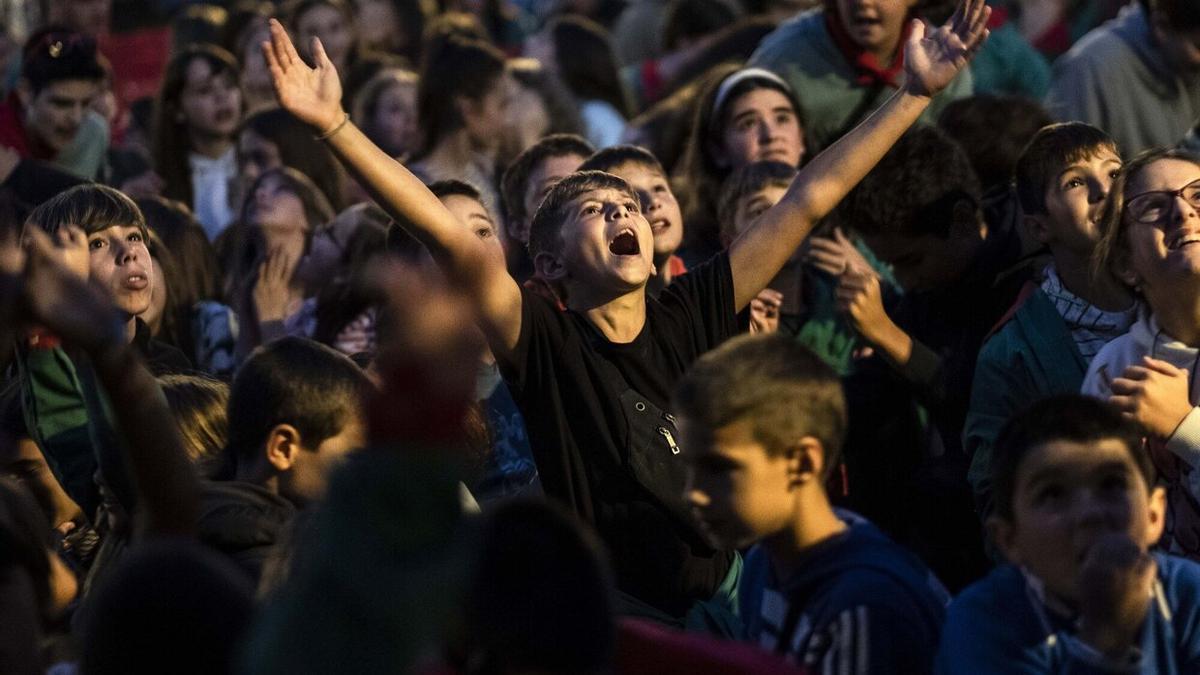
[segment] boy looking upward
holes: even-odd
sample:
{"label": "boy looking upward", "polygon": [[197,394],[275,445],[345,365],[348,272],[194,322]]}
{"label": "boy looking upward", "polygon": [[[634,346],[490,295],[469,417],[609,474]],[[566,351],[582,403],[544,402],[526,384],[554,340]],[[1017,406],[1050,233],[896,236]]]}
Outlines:
{"label": "boy looking upward", "polygon": [[1100,232],[1097,224],[1113,180],[1122,165],[1114,143],[1102,130],[1080,122],[1048,125],[1036,134],[1016,164],[1016,187],[1027,229],[1033,238],[1048,249],[1054,261],[1043,271],[1040,283],[1028,282],[998,328],[984,344],[976,366],[962,444],[971,459],[969,474],[978,509],[985,519],[991,508],[990,465],[994,438],[1011,414],[1042,397],[1079,391],[1089,362],[1104,344],[1127,331],[1137,317],[1133,294],[1107,269],[1093,275],[1091,260]]}
{"label": "boy looking upward", "polygon": [[700,358],[678,384],[674,396],[689,466],[688,497],[711,536],[723,547],[738,548],[760,543],[748,556],[739,599],[752,638],[765,648],[785,655],[814,672],[929,673],[948,596],[921,562],[860,516],[833,510],[824,486],[838,460],[847,422],[846,407],[837,375],[816,356],[785,335],[737,337]]}
{"label": "boy looking upward", "polygon": [[1161,537],[1165,519],[1165,493],[1156,483],[1154,467],[1142,440],[1143,430],[1106,403],[1074,395],[1047,398],[1013,418],[997,438],[993,461],[994,511],[987,524],[994,542],[1009,562],[963,592],[950,606],[937,661],[938,673],[1182,673],[1200,670],[1200,567],[1189,560],[1147,550]]}
{"label": "boy looking upward", "polygon": [[351,125],[340,104],[341,82],[318,41],[314,41],[317,68],[308,68],[277,21],[271,24],[272,42],[264,47],[280,103],[317,130],[346,165],[398,221],[410,223],[450,281],[473,306],[486,339],[525,416],[544,489],[595,526],[610,549],[626,610],[681,623],[693,605],[710,600],[723,583],[736,580],[735,554],[712,549],[696,527],[682,495],[684,482],[673,418],[667,409],[670,389],[691,362],[735,332],[735,315],[766,286],[821,217],[825,216],[964,67],[985,36],[988,10],[980,0],[966,0],[947,24],[925,36],[924,25],[915,25],[909,40],[906,83],[883,108],[852,133],[830,154],[816,158],[795,180],[784,199],[718,257],[669,286],[657,300],[647,300],[646,289],[653,267],[653,233],[634,192],[621,178],[598,172],[579,172],[560,181],[542,202],[531,225],[530,250],[538,274],[567,288],[567,313],[523,289],[420,181]]}
{"label": "boy looking upward", "polygon": [[629,145],[619,145],[600,150],[585,161],[578,169],[601,171],[617,176],[628,183],[638,197],[641,212],[649,223],[653,237],[653,258],[654,272],[647,284],[647,292],[654,297],[677,276],[686,272],[683,261],[674,255],[683,241],[683,219],[681,210],[662,165],[653,154],[641,147]]}

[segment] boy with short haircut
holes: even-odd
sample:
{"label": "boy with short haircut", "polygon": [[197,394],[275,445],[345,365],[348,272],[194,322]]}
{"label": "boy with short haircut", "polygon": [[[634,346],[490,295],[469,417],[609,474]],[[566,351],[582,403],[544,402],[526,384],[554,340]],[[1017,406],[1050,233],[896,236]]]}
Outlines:
{"label": "boy with short haircut", "polygon": [[814,672],[930,673],[948,594],[915,556],[896,545],[873,525],[855,514],[833,510],[824,486],[837,464],[847,423],[846,406],[837,375],[809,351],[785,335],[737,337],[700,358],[677,385],[673,401],[680,420],[689,468],[688,498],[710,535],[723,547],[740,548],[759,543],[748,555],[739,597],[751,638],[767,649],[783,654]]}
{"label": "boy with short haircut", "polygon": [[[91,123],[94,115],[89,107],[107,74],[98,59],[95,39],[77,32],[47,29],[32,35],[24,48],[21,76],[13,93],[0,107],[0,145],[12,148],[23,158],[55,161],[63,150],[76,143],[78,134],[85,128],[89,134],[99,135],[96,145],[106,150],[108,142],[108,130],[101,117],[98,126]],[[102,154],[77,158],[73,165],[62,167],[86,179],[95,177],[103,158]]]}
{"label": "boy with short haircut", "polygon": [[983,346],[977,362],[962,443],[971,460],[969,475],[979,512],[985,520],[991,509],[990,465],[994,438],[1009,417],[1028,403],[1050,395],[1078,392],[1090,361],[1104,344],[1127,331],[1136,318],[1137,307],[1133,294],[1106,269],[1094,275],[1090,261],[1100,233],[1096,224],[1113,180],[1122,163],[1113,140],[1102,131],[1082,122],[1048,125],[1035,135],[1016,164],[1016,189],[1024,216],[1024,223],[1031,236],[1050,251],[1052,262],[1043,270],[1040,282],[1027,282],[1015,303]]}
{"label": "boy with short haircut", "polygon": [[580,164],[594,153],[595,149],[583,137],[572,134],[553,134],[545,137],[519,154],[504,172],[501,182],[501,198],[506,236],[511,245],[524,247],[528,242],[530,225],[538,206],[554,185],[564,177],[577,170]]}
{"label": "boy with short haircut", "polygon": [[946,26],[924,38],[924,26],[914,26],[906,84],[881,110],[847,137],[833,153],[812,160],[793,183],[787,196],[723,254],[680,278],[654,300],[645,296],[654,258],[654,235],[635,192],[618,176],[592,171],[576,173],[558,183],[541,204],[530,226],[530,254],[540,275],[567,288],[568,312],[525,291],[414,175],[373,145],[342,112],[337,72],[315,40],[316,69],[304,64],[280,24],[271,22],[272,42],[264,47],[280,103],[323,135],[337,155],[397,220],[409,222],[454,286],[471,304],[503,375],[524,413],[546,495],[564,502],[595,527],[611,551],[624,610],[678,624],[713,616],[719,605],[729,605],[738,570],[735,552],[715,550],[697,529],[682,495],[684,481],[673,417],[668,410],[670,388],[692,361],[736,332],[735,315],[761,291],[812,229],[927,107],[931,97],[952,81],[984,38],[989,10],[979,0],[966,0]]}
{"label": "boy with short haircut", "polygon": [[683,222],[681,209],[671,189],[669,179],[657,158],[646,149],[631,145],[616,145],[601,150],[592,155],[579,167],[579,171],[602,171],[616,176],[626,181],[638,197],[641,210],[650,224],[653,237],[653,256],[654,272],[647,286],[647,292],[654,297],[675,278],[687,271],[682,259],[675,255],[683,240]]}
{"label": "boy with short haircut", "polygon": [[229,556],[257,582],[270,549],[280,537],[298,510],[321,498],[331,471],[351,452],[365,443],[365,425],[360,408],[363,396],[373,387],[364,373],[347,357],[323,345],[303,338],[287,337],[257,348],[239,369],[231,385],[228,407],[229,433],[226,454],[234,464],[233,480],[209,482],[204,485],[198,531],[202,541]]}
{"label": "boy with short haircut", "polygon": [[1072,394],[1045,399],[1012,419],[998,437],[992,465],[995,507],[987,529],[1009,562],[963,592],[950,606],[937,659],[938,673],[1182,673],[1200,670],[1200,566],[1189,560],[1149,550],[1161,537],[1165,520],[1165,496],[1143,442],[1143,430],[1106,403]]}
{"label": "boy with short haircut", "polygon": [[[118,191],[104,186],[85,184],[66,190],[32,211],[24,227],[46,231],[57,246],[54,250],[65,269],[103,293],[112,302],[120,317],[120,323],[96,328],[135,347],[155,375],[190,371],[186,357],[175,348],[152,339],[147,325],[137,316],[149,307],[153,285],[152,264],[146,245],[148,231],[143,215],[134,202]],[[66,490],[87,514],[93,514],[101,499],[93,477],[98,465],[111,491],[127,506],[132,503],[133,489],[124,478],[116,436],[103,410],[90,364],[77,353],[68,354],[59,344],[57,337],[43,331],[33,331],[19,346],[17,353],[26,426]]]}

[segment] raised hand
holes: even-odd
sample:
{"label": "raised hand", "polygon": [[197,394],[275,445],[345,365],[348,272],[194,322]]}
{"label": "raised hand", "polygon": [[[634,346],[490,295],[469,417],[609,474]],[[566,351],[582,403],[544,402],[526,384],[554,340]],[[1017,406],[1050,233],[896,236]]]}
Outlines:
{"label": "raised hand", "polygon": [[26,235],[28,258],[25,282],[25,302],[33,318],[66,341],[92,353],[100,352],[106,348],[124,344],[126,323],[113,306],[109,298],[68,267],[60,246],[56,246],[50,235],[37,228],[30,228]]}
{"label": "raised hand", "polygon": [[750,302],[750,333],[757,334],[773,333],[778,330],[783,294],[775,290],[768,288],[760,292],[756,298]]}
{"label": "raised hand", "polygon": [[946,23],[930,33],[924,21],[916,20],[906,45],[904,66],[906,75],[905,86],[911,93],[924,96],[932,96],[944,89],[967,64],[983,43],[988,34],[986,26],[991,10],[983,0],[961,0],[956,11]]}
{"label": "raised hand", "polygon": [[336,68],[329,59],[318,38],[313,38],[312,51],[316,64],[315,68],[309,67],[298,54],[293,43],[282,25],[275,18],[269,22],[271,41],[263,43],[262,47],[271,73],[276,96],[281,106],[299,119],[312,126],[317,133],[324,134],[336,128],[343,120],[344,113],[341,106],[342,88]]}
{"label": "raised hand", "polygon": [[849,270],[868,273],[878,276],[864,256],[860,253],[853,243],[839,228],[835,228],[830,237],[814,237],[809,240],[809,247],[804,260],[814,267],[836,277]]}

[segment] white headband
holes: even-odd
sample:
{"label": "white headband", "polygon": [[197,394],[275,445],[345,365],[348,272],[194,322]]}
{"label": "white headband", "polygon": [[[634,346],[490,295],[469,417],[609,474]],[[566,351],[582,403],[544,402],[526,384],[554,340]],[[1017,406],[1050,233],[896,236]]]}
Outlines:
{"label": "white headband", "polygon": [[761,68],[752,67],[739,70],[726,77],[720,85],[715,96],[711,112],[714,116],[721,109],[733,88],[740,83],[749,79],[764,79],[779,85],[783,90],[790,93],[791,89],[783,79],[773,72]]}

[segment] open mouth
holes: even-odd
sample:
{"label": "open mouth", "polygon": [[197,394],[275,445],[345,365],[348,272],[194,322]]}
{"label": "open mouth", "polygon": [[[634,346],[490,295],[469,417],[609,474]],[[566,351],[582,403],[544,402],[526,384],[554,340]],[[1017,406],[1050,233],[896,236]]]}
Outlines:
{"label": "open mouth", "polygon": [[129,274],[124,281],[124,285],[127,289],[136,291],[145,290],[149,285],[149,280],[147,276],[143,274]]}
{"label": "open mouth", "polygon": [[609,243],[609,248],[611,253],[622,256],[637,255],[640,253],[640,246],[636,235],[632,229],[627,228],[620,231]]}
{"label": "open mouth", "polygon": [[652,233],[656,235],[670,228],[670,222],[664,219],[656,220],[650,222]]}
{"label": "open mouth", "polygon": [[1200,243],[1200,232],[1193,232],[1176,237],[1168,243],[1168,250],[1175,251],[1191,244]]}
{"label": "open mouth", "polygon": [[857,27],[874,27],[880,25],[882,22],[880,18],[872,16],[860,15],[856,15],[852,17],[852,23]]}

